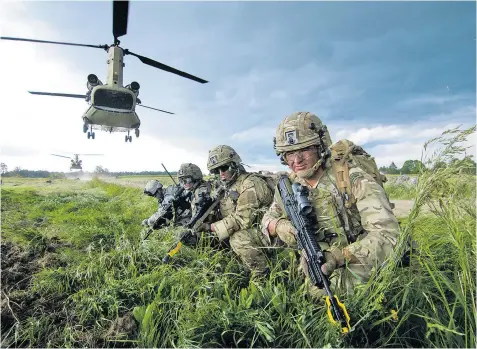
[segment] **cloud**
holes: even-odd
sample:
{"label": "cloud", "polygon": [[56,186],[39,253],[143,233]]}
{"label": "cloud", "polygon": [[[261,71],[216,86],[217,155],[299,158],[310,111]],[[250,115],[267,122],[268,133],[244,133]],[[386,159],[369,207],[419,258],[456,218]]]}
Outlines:
{"label": "cloud", "polygon": [[360,128],[356,130],[348,129],[338,131],[333,138],[337,140],[342,139],[349,139],[357,144],[364,145],[370,143],[379,141],[384,142],[390,142],[394,140],[401,140],[408,141],[417,139],[420,140],[426,140],[439,135],[446,129],[450,129],[459,125],[457,124],[450,124],[437,128],[428,123],[420,122],[408,125],[393,125],[379,126],[367,128]]}
{"label": "cloud", "polygon": [[252,127],[252,128],[242,131],[234,133],[230,136],[233,141],[244,142],[261,142],[266,140],[269,144],[270,139],[270,135],[275,135],[275,128],[271,127]]}
{"label": "cloud", "polygon": [[[8,103],[3,103],[1,136],[2,158],[8,156],[12,166],[19,163],[23,167],[38,166],[59,170],[68,166],[68,160],[48,155],[56,152],[103,153],[104,157],[83,157],[85,167],[94,168],[98,164],[110,169],[137,171],[148,169],[162,170],[161,161],[173,170],[183,162],[194,162],[205,171],[207,151],[218,144],[229,144],[235,148],[245,162],[257,167],[280,166],[272,147],[272,138],[281,119],[295,111],[313,111],[329,126],[333,139],[348,138],[378,152],[380,162],[398,156],[394,150],[408,145],[410,150],[450,125],[474,122],[475,113],[475,61],[462,60],[469,45],[449,47],[458,42],[443,5],[436,5],[441,12],[430,18],[421,14],[430,13],[431,5],[364,4],[368,10],[356,18],[356,4],[298,3],[172,3],[136,2],[131,6],[128,33],[120,42],[123,47],[211,81],[204,85],[149,67],[130,55],[125,57],[124,83],[134,80],[141,84],[140,98],[145,105],[172,111],[176,115],[168,115],[146,109],[137,110],[141,120],[141,137],[130,143],[124,143],[124,133],[112,134],[96,131],[96,140],[88,140],[82,130],[81,116],[86,107],[85,101],[28,95],[25,90],[84,93],[86,76],[93,71],[104,81],[106,53],[99,50],[52,45],[1,41],[0,73],[9,84],[0,85],[0,96],[8,96]],[[1,7],[0,24],[3,35],[78,42],[91,37],[103,44],[110,40],[110,21],[99,20],[94,26],[80,26],[94,15],[101,19],[111,15],[111,7],[105,3],[78,2],[65,4],[44,3],[10,3]],[[30,158],[14,156],[20,146],[35,149],[41,153]],[[444,22],[447,27],[443,28],[424,24]],[[439,36],[439,51],[431,45]],[[472,23],[466,21],[461,28],[464,32]],[[409,15],[409,7],[420,11]],[[182,20],[180,27],[175,21],[178,15]],[[300,25],[283,26],[284,21]]]}
{"label": "cloud", "polygon": [[423,95],[418,97],[414,97],[404,100],[399,103],[402,106],[407,106],[409,107],[426,104],[431,105],[442,105],[454,102],[463,102],[472,103],[472,100],[475,100],[475,95],[473,96],[465,94],[455,95],[433,95],[427,94],[429,95]]}

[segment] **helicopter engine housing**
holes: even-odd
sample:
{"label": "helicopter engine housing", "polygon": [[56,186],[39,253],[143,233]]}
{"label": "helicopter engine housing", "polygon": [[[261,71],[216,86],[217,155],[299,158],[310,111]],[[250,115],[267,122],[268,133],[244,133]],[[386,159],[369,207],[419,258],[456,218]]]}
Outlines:
{"label": "helicopter engine housing", "polygon": [[140,84],[138,82],[134,81],[132,82],[126,86],[125,87],[129,89],[135,93],[136,97],[138,97],[139,93]]}
{"label": "helicopter engine housing", "polygon": [[102,83],[95,74],[89,74],[87,78],[87,89],[91,91],[93,87],[100,85],[104,85]]}

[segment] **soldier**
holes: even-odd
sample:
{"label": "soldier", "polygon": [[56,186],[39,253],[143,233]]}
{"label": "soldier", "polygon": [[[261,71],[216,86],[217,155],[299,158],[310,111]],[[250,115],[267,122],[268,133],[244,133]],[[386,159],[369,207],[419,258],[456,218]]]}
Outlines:
{"label": "soldier", "polygon": [[[151,180],[147,182],[145,187],[143,193],[147,195],[157,199],[159,207],[160,208],[161,203],[164,198],[164,192],[163,185],[157,180]],[[142,225],[144,226],[148,226],[148,218],[147,218],[142,221]]]}
{"label": "soldier", "polygon": [[221,241],[228,239],[232,249],[240,258],[247,268],[256,276],[263,276],[268,274],[267,258],[264,249],[267,242],[259,228],[261,217],[272,201],[273,197],[272,191],[265,180],[256,174],[246,172],[241,162],[241,158],[231,146],[221,145],[209,150],[208,162],[207,166],[209,171],[217,176],[225,189],[225,193],[219,204],[221,219],[209,225],[204,225],[204,230],[210,230]]}
{"label": "soldier", "polygon": [[[174,225],[179,225],[186,224],[190,218],[190,203],[184,194],[184,190],[181,194],[181,185],[172,185],[163,190],[163,186],[156,180],[152,180],[147,183],[145,188],[144,193],[150,196],[157,198],[159,206],[157,211],[150,217],[143,220],[141,225],[155,229],[159,229],[165,225],[169,224],[172,220]],[[161,187],[154,195],[154,189],[160,185]]]}
{"label": "soldier", "polygon": [[203,175],[200,168],[196,165],[191,163],[185,163],[180,166],[178,173],[178,177],[180,185],[184,188],[184,195],[190,195],[191,211],[191,216],[195,215],[197,209],[197,205],[200,196],[205,196],[208,198],[210,198],[212,190],[212,186],[210,182],[203,179]]}
{"label": "soldier", "polygon": [[163,195],[162,192],[162,185],[156,180],[148,182],[144,191],[147,194],[158,198],[159,208],[150,218],[143,221],[143,225],[152,227],[157,229],[173,220],[175,226],[179,225],[183,226],[186,225],[197,210],[197,202],[200,195],[210,196],[211,190],[211,186],[209,182],[204,182],[201,170],[197,165],[190,163],[185,163],[180,166],[178,173],[179,184],[168,186]]}
{"label": "soldier", "polygon": [[[352,294],[354,285],[367,282],[374,267],[381,265],[392,252],[399,234],[399,227],[383,188],[367,173],[357,166],[349,165],[350,196],[354,197],[354,203],[348,204],[349,197],[339,190],[330,153],[331,139],[326,127],[317,116],[308,112],[296,112],[284,119],[277,128],[274,147],[283,164],[288,166],[292,172],[287,175],[291,182],[296,182],[309,188],[310,193],[309,198],[313,205],[318,222],[317,240],[325,254],[326,263],[322,267],[323,274],[335,276],[329,279],[333,289]],[[290,246],[296,246],[295,229],[286,215],[278,189],[276,189],[273,202],[262,220],[262,231],[268,239],[278,238]],[[309,293],[316,298],[324,295],[324,291],[314,286],[308,287]],[[306,260],[301,256],[301,266],[306,277],[309,278]]]}

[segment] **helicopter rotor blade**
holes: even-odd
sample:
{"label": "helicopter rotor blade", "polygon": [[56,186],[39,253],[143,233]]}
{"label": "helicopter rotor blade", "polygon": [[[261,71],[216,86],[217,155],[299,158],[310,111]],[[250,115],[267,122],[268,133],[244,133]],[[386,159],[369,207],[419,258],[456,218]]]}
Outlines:
{"label": "helicopter rotor blade", "polygon": [[44,43],[57,44],[74,46],[78,46],[95,48],[99,48],[103,49],[108,50],[109,46],[107,45],[95,45],[83,44],[64,42],[50,41],[31,39],[22,38],[10,37],[5,37],[1,36],[0,39],[6,40],[23,41],[31,42]]}
{"label": "helicopter rotor blade", "polygon": [[127,33],[128,17],[129,1],[113,1],[113,34],[115,39],[126,34]]}
{"label": "helicopter rotor blade", "polygon": [[51,155],[65,158],[72,159],[71,157],[61,155],[53,154],[49,154]]}
{"label": "helicopter rotor blade", "polygon": [[143,105],[139,104],[137,104],[138,106],[154,110],[170,114],[174,114],[174,113],[159,109]]}
{"label": "helicopter rotor blade", "polygon": [[86,98],[86,95],[73,94],[55,93],[43,92],[31,91],[27,91],[31,94],[42,95],[56,96],[74,98]]}
{"label": "helicopter rotor blade", "polygon": [[208,81],[187,73],[166,65],[162,63],[158,62],[147,57],[142,56],[134,53],[126,49],[125,51],[124,49],[124,54],[129,54],[134,56],[140,59],[143,63],[157,68],[177,75],[196,81],[200,83],[207,83]]}

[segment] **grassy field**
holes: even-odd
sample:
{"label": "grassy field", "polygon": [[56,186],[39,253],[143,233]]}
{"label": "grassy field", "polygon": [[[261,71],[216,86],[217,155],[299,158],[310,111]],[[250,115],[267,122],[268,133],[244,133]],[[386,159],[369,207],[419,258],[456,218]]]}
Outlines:
{"label": "grassy field", "polygon": [[[475,257],[476,234],[475,181],[473,176],[459,175],[458,163],[452,168],[421,174],[413,194],[414,206],[410,214],[401,224],[401,239],[394,255],[369,284],[358,287],[354,297],[342,298],[351,316],[352,332],[344,338],[328,320],[324,306],[306,298],[295,252],[290,249],[270,250],[271,275],[266,281],[252,281],[231,251],[210,246],[204,241],[196,250],[184,247],[167,266],[160,261],[173,242],[175,231],[169,228],[154,232],[148,240],[142,242],[140,222],[156,210],[157,202],[142,193],[142,188],[109,183],[102,180],[53,180],[50,184],[44,179],[28,180],[5,177],[1,192],[2,243],[1,248],[1,347],[375,347],[460,347],[475,348],[476,314]],[[397,264],[409,238],[416,242],[417,247],[407,268]],[[422,215],[422,206],[431,204],[432,215]]]}

